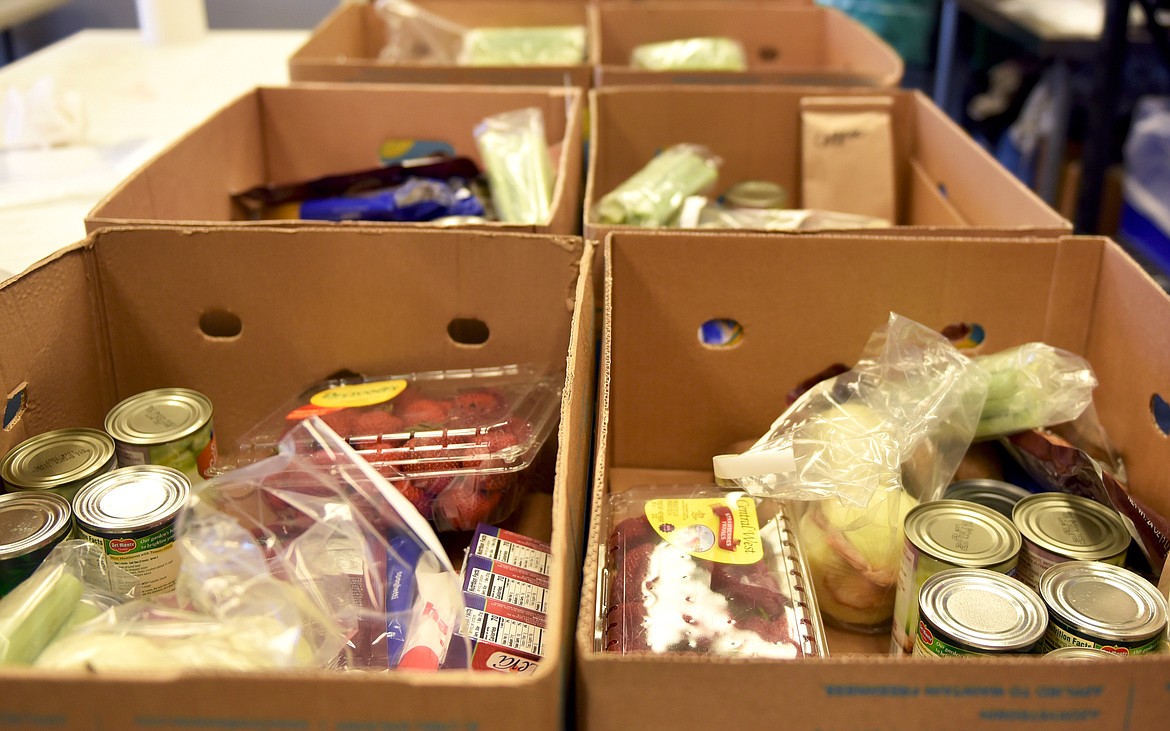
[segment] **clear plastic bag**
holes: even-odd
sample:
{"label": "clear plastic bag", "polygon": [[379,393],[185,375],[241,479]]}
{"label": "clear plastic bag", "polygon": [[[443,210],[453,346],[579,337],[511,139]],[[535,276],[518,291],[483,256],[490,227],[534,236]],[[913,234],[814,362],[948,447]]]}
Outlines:
{"label": "clear plastic bag", "polygon": [[534,26],[530,27],[489,27],[468,29],[463,38],[458,63],[465,66],[555,66],[580,64],[584,62],[586,53],[586,30],[584,26]]}
{"label": "clear plastic bag", "polygon": [[433,532],[409,502],[320,419],[312,418],[293,428],[283,439],[277,456],[228,472],[198,487],[179,519],[175,537],[181,565],[175,593],[122,604],[56,640],[37,660],[44,667],[86,667],[98,670],[157,667],[250,669],[265,668],[437,669],[441,665],[463,611],[459,578]]}
{"label": "clear plastic bag", "polygon": [[1084,358],[1039,342],[1035,342],[976,358],[975,362],[988,374],[988,394],[976,433],[977,440],[1046,427],[1074,420],[1092,403],[1092,392],[1098,383],[1090,365]]}
{"label": "clear plastic bag", "polygon": [[887,325],[874,333],[855,368],[808,389],[745,454],[715,457],[716,478],[742,487],[753,494],[806,502],[798,528],[822,611],[840,625],[882,632],[891,617],[902,546],[902,518],[917,501],[936,499],[949,482],[971,442],[987,391],[987,375],[940,334],[901,316],[892,315]]}
{"label": "clear plastic bag", "polygon": [[602,198],[593,209],[593,219],[598,223],[616,225],[629,225],[651,227],[668,225],[676,218],[685,200],[714,186],[722,160],[702,146],[690,144],[679,144],[663,150],[632,176]]}
{"label": "clear plastic bag", "polygon": [[543,115],[539,109],[531,107],[495,115],[484,119],[474,130],[478,150],[490,184],[492,200],[499,220],[510,223],[538,224],[547,222],[550,218],[555,177],[554,169],[546,137]]}
{"label": "clear plastic bag", "polygon": [[456,65],[462,51],[467,28],[446,18],[426,10],[406,0],[378,0],[375,4],[375,10],[387,25],[387,41],[379,56],[381,60],[403,63],[428,63],[438,65]]}
{"label": "clear plastic bag", "polygon": [[836,230],[890,227],[890,221],[869,216],[819,210],[730,207],[711,202],[704,196],[690,196],[684,202],[676,224],[682,228],[740,229],[775,231],[814,231],[830,229]]}
{"label": "clear plastic bag", "polygon": [[730,71],[739,72],[747,70],[746,52],[741,42],[725,37],[697,37],[641,45],[635,48],[631,56],[630,65],[635,68],[658,71],[686,70]]}
{"label": "clear plastic bag", "polygon": [[607,540],[596,627],[599,642],[605,651],[620,653],[692,653],[721,656],[783,658],[827,656],[814,596],[804,582],[804,564],[781,503],[711,486],[651,486],[610,495]]}

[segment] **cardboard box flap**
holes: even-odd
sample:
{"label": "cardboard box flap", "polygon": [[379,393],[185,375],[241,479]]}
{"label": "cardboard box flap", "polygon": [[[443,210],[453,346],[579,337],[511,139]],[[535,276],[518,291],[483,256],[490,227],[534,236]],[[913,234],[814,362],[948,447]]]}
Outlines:
{"label": "cardboard box flap", "polygon": [[5,449],[27,438],[62,424],[101,428],[112,394],[110,387],[110,354],[105,346],[104,325],[87,247],[77,246],[46,259],[3,285],[4,298],[0,298],[0,332],[4,333],[3,356],[0,360],[0,388],[6,400],[0,443]]}
{"label": "cardboard box flap", "polygon": [[897,52],[868,27],[836,8],[826,7],[824,28],[827,65],[831,68],[853,73],[858,77],[873,76],[876,70],[885,72],[872,81],[875,85],[893,87],[898,85],[904,75],[904,62]]}
{"label": "cardboard box flap", "polygon": [[308,40],[290,56],[290,64],[311,60],[326,59],[339,63],[377,58],[383,44],[385,34],[384,25],[371,3],[341,3],[316,27]]}

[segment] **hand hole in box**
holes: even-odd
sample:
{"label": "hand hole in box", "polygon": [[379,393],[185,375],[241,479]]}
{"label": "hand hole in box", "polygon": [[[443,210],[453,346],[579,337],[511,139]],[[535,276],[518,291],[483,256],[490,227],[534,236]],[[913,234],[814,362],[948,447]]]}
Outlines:
{"label": "hand hole in box", "polygon": [[486,323],[476,318],[453,318],[447,327],[448,335],[455,344],[466,346],[480,346],[486,343],[490,336],[490,331]]}
{"label": "hand hole in box", "polygon": [[1151,398],[1150,405],[1152,416],[1157,427],[1163,436],[1170,436],[1170,404],[1160,394],[1154,394]]}
{"label": "hand hole in box", "polygon": [[27,383],[23,383],[7,395],[3,419],[3,430],[7,431],[14,425],[22,414],[25,408],[27,400],[26,392],[27,388]]}
{"label": "hand hole in box", "polygon": [[242,323],[240,317],[231,312],[220,309],[211,309],[206,311],[200,316],[199,323],[200,330],[209,338],[222,339],[228,339],[238,337],[242,331]]}
{"label": "hand hole in box", "polygon": [[957,348],[963,350],[973,350],[982,345],[986,337],[986,331],[980,324],[976,323],[959,322],[945,327],[939,332]]}
{"label": "hand hole in box", "polygon": [[944,183],[941,182],[937,184],[937,189],[941,196],[945,199],[949,198],[949,195],[947,187]]}
{"label": "hand hole in box", "polygon": [[763,46],[758,49],[757,54],[760,61],[765,62],[775,62],[780,56],[780,52],[775,46]]}
{"label": "hand hole in box", "polygon": [[714,349],[724,349],[736,347],[742,343],[744,332],[742,325],[733,318],[714,318],[701,324],[698,331],[698,339],[703,346]]}

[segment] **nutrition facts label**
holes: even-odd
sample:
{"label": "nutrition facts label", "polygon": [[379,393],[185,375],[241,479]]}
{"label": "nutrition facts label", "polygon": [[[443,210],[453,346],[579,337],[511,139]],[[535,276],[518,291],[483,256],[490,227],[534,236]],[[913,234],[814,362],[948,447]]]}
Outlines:
{"label": "nutrition facts label", "polygon": [[550,569],[551,556],[546,552],[493,536],[482,534],[473,549],[473,554],[545,575],[549,575]]}
{"label": "nutrition facts label", "polygon": [[538,626],[467,607],[465,611],[465,631],[469,637],[499,645],[511,649],[538,656],[542,655],[544,629]]}
{"label": "nutrition facts label", "polygon": [[473,568],[466,586],[467,592],[531,610],[546,615],[547,589],[513,578],[495,574],[483,569]]}

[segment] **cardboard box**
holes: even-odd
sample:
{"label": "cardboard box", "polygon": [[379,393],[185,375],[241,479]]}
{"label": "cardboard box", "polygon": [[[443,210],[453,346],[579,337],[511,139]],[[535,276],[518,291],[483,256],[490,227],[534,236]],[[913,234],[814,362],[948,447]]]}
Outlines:
{"label": "cardboard box", "polygon": [[[936,329],[959,321],[983,325],[985,353],[1038,339],[1086,356],[1101,381],[1094,398],[1101,419],[1126,462],[1133,494],[1164,515],[1170,513],[1170,450],[1150,411],[1156,395],[1170,396],[1170,300],[1116,244],[1097,238],[961,240],[901,237],[721,235],[622,231],[609,236],[592,514],[577,639],[578,727],[592,731],[638,728],[707,729],[714,715],[728,728],[777,724],[787,729],[898,731],[911,728],[1018,729],[1037,727],[1111,729],[1163,729],[1170,706],[1170,655],[1128,658],[1107,668],[1024,657],[963,661],[899,660],[867,653],[886,651],[890,637],[829,634],[830,659],[769,662],[611,655],[594,650],[595,610],[605,495],[638,484],[692,484],[712,481],[711,458],[739,440],[757,438],[784,409],[786,391],[832,362],[854,363],[870,334],[894,311]],[[712,317],[737,319],[744,331],[734,347],[715,348],[699,344],[698,327]]]}
{"label": "cardboard box", "polygon": [[[762,84],[897,87],[904,72],[903,61],[893,49],[868,28],[838,10],[816,6],[811,0],[800,2],[779,2],[766,0],[613,0],[599,3],[598,63],[595,74],[596,87],[669,84]],[[688,71],[652,71],[633,68],[629,65],[634,48],[645,44],[696,37],[724,36],[740,41],[746,50],[748,68],[746,72]]]}
{"label": "cardboard box", "polygon": [[[579,233],[582,141],[583,91],[563,88],[490,88],[305,84],[292,87],[257,88],[232,102],[144,165],[103,198],[86,217],[87,232],[110,226],[151,224],[206,225],[303,225],[305,221],[247,221],[229,196],[260,184],[290,182],[379,166],[379,147],[388,139],[442,140],[451,144],[457,153],[480,161],[472,130],[485,117],[526,107],[541,108],[556,175],[551,219],[543,225],[483,224],[483,229],[562,234]],[[419,228],[431,225],[346,222],[336,225]]]}
{"label": "cardboard box", "polygon": [[[117,677],[11,668],[0,670],[3,722],[13,728],[120,729],[236,728],[243,729],[548,729],[561,724],[573,621],[577,605],[593,399],[592,289],[583,284],[592,253],[578,238],[472,232],[235,228],[142,228],[105,230],[39,264],[0,289],[0,374],[5,394],[23,394],[24,409],[0,431],[0,452],[37,433],[64,426],[101,426],[106,411],[121,398],[151,388],[181,384],[210,396],[219,445],[226,448],[292,393],[339,368],[370,372],[495,365],[523,360],[567,367],[560,424],[554,435],[556,476],[551,493],[533,492],[505,527],[550,542],[555,563],[549,579],[550,609],[543,661],[533,674],[520,677],[500,673],[170,672],[137,673]],[[453,321],[476,317],[490,329],[487,341],[477,346],[455,342]]]}
{"label": "cardboard box", "polygon": [[309,39],[289,60],[289,77],[293,81],[509,85],[555,85],[588,88],[591,84],[596,32],[596,11],[593,5],[573,0],[526,0],[520,3],[501,0],[411,0],[422,9],[468,28],[576,25],[585,26],[587,37],[587,57],[582,63],[562,66],[498,67],[473,67],[431,64],[418,62],[390,62],[379,57],[388,40],[388,27],[371,3],[343,3],[315,29]]}
{"label": "cardboard box", "polygon": [[1057,235],[1071,233],[1071,225],[981,148],[922,93],[897,90],[843,90],[820,88],[689,88],[655,87],[636,89],[599,89],[590,92],[591,128],[585,202],[585,235],[599,241],[607,232],[624,228],[592,224],[589,214],[596,202],[644,166],[658,151],[678,143],[703,144],[722,159],[716,195],[738,181],[755,179],[775,181],[787,190],[791,207],[801,207],[801,98],[843,96],[886,97],[893,101],[896,227],[866,232],[881,235],[938,235],[952,231],[978,228],[983,236],[995,231],[1017,235]]}

